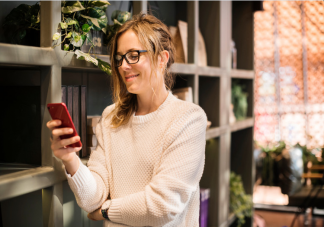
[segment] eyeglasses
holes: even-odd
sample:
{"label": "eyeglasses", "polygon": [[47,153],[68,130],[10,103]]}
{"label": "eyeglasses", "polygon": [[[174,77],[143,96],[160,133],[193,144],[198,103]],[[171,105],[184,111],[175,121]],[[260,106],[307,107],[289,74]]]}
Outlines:
{"label": "eyeglasses", "polygon": [[122,64],[124,57],[128,64],[135,64],[139,61],[140,57],[140,53],[147,52],[147,50],[132,50],[134,51],[130,51],[123,55],[116,55],[114,56],[116,67],[120,67]]}

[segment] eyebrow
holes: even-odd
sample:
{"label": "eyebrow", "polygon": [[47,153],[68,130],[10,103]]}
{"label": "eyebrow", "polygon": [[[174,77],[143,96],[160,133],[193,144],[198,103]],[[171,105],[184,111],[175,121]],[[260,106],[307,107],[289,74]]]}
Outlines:
{"label": "eyebrow", "polygon": [[[136,48],[132,48],[128,50],[127,50],[125,54],[129,52],[129,51],[140,50]],[[116,52],[116,54],[121,55],[123,54],[120,52]]]}

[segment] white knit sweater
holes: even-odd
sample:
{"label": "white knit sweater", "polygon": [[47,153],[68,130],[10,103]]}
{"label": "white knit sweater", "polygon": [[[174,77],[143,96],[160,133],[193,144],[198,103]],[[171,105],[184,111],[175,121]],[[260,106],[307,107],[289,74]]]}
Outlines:
{"label": "white knit sweater", "polygon": [[168,97],[156,111],[142,116],[132,116],[127,124],[114,129],[110,127],[110,119],[105,117],[114,109],[114,105],[108,106],[103,112],[102,117],[96,128],[98,143],[96,150],[92,152],[87,167],[80,162],[80,166],[77,172],[72,176],[67,174],[68,182],[80,207],[89,213],[105,205],[109,207],[108,215],[111,221],[105,221],[103,226],[138,226],[199,227],[199,211],[200,197],[199,182],[203,173],[205,158],[205,140],[207,119],[204,111],[197,105],[177,99],[169,92]]}

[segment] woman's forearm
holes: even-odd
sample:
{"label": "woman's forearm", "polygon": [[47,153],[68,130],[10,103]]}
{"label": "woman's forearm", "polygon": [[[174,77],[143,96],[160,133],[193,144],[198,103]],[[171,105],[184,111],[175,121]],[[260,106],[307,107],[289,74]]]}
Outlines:
{"label": "woman's forearm", "polygon": [[75,154],[74,158],[71,161],[67,162],[63,161],[63,163],[66,169],[67,173],[71,175],[72,176],[76,173],[79,168],[80,163],[76,154]]}

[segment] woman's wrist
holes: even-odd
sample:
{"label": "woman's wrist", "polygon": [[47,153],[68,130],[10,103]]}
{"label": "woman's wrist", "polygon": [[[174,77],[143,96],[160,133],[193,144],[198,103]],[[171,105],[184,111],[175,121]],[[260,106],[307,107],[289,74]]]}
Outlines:
{"label": "woman's wrist", "polygon": [[62,160],[63,163],[67,172],[72,176],[76,173],[78,169],[80,164],[78,158],[76,154],[74,153],[72,160],[66,161],[64,161]]}

